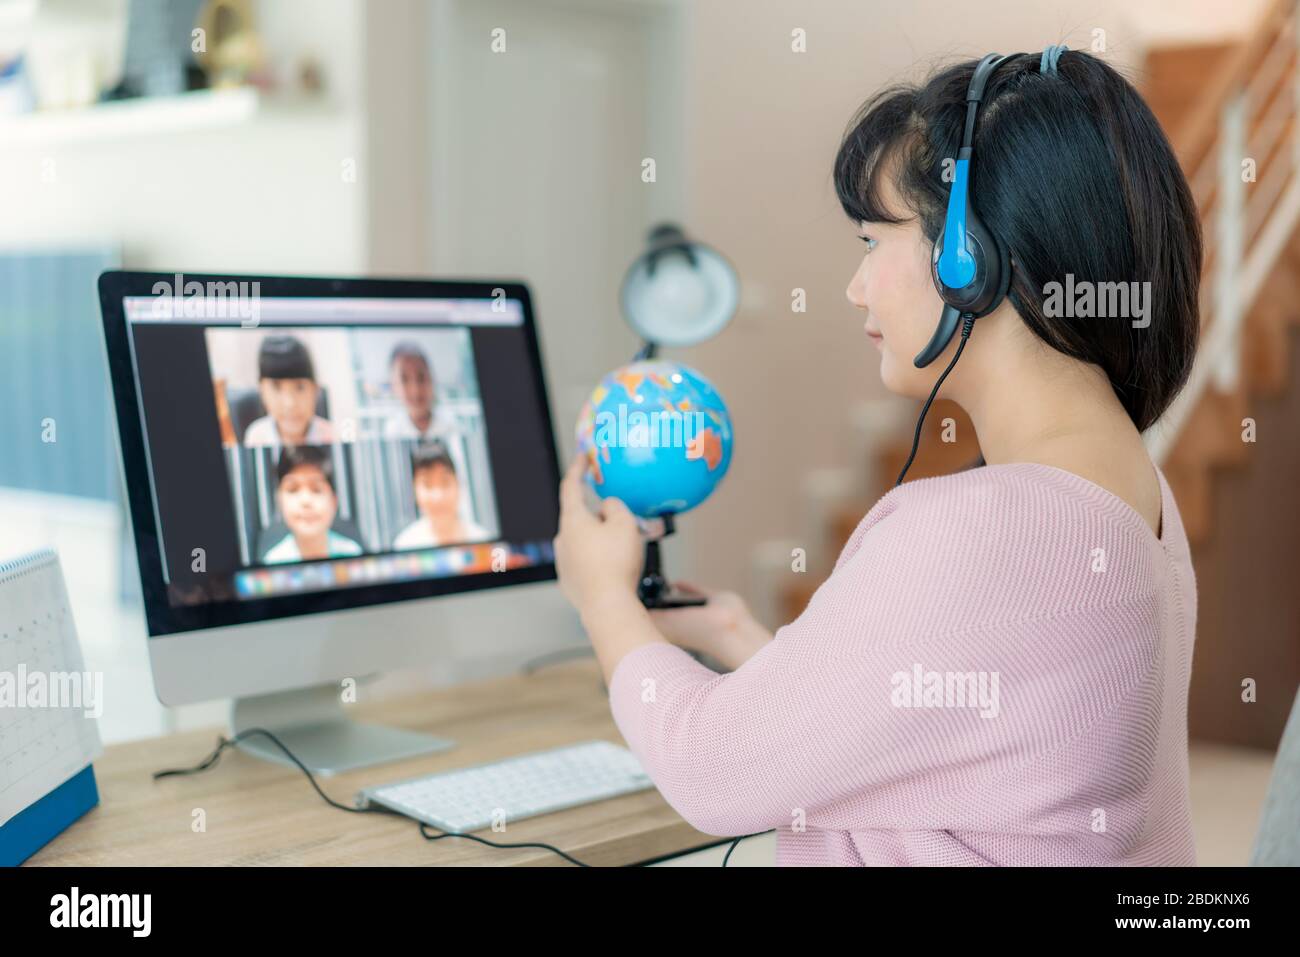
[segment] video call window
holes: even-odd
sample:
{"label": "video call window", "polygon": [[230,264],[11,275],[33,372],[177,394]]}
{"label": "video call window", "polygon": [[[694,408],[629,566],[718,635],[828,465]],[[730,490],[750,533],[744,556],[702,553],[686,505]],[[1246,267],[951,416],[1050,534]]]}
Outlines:
{"label": "video call window", "polygon": [[272,327],[265,328],[209,327],[205,334],[221,441],[232,493],[241,563],[246,566],[270,565],[492,541],[500,534],[483,411],[470,335],[467,329]]}

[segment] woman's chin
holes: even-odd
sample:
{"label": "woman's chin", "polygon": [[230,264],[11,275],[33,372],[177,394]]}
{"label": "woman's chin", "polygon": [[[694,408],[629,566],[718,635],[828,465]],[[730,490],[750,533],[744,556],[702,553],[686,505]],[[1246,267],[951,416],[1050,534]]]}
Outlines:
{"label": "woman's chin", "polygon": [[903,394],[905,387],[905,382],[900,375],[897,360],[886,350],[881,353],[880,372],[881,380],[884,386],[890,391],[897,394]]}

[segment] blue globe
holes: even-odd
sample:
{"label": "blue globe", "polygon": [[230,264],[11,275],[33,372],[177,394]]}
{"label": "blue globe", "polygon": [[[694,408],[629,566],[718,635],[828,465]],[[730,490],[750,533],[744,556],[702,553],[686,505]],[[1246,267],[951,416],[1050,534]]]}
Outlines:
{"label": "blue globe", "polygon": [[588,457],[588,482],[600,497],[617,497],[634,513],[643,519],[686,512],[707,499],[727,472],[732,456],[732,428],[725,402],[709,382],[694,369],[666,360],[637,361],[605,375],[582,409],[576,426],[578,451]]}

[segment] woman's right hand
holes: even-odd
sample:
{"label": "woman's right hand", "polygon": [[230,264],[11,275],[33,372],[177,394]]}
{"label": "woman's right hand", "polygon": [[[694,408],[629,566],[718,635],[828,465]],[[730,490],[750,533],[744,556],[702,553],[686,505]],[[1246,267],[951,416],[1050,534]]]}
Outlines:
{"label": "woman's right hand", "polygon": [[708,655],[729,670],[736,669],[773,638],[772,634],[754,619],[743,599],[733,592],[711,590],[683,582],[676,582],[678,587],[706,595],[709,601],[704,605],[654,610],[650,613],[655,626],[670,643],[688,650]]}

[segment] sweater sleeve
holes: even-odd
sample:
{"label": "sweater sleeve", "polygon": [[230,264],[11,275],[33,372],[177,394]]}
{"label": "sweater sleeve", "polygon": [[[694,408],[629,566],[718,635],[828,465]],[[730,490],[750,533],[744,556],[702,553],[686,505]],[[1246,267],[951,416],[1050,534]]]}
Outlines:
{"label": "sweater sleeve", "polygon": [[[936,538],[908,521],[853,538],[862,545],[851,558],[844,556],[800,616],[736,671],[720,676],[669,643],[641,646],[619,662],[610,684],[611,711],[621,732],[669,803],[693,826],[712,835],[735,835],[796,824],[850,830],[877,828],[931,829],[964,826],[961,795],[983,794],[977,827],[1015,809],[1014,787],[999,795],[1010,773],[1079,737],[1105,717],[1151,672],[1156,653],[1148,640],[1158,609],[1152,596],[1122,588],[1107,597],[1059,606],[1037,582],[1048,573],[1037,550],[1012,536],[1005,551],[971,527]],[[953,583],[950,562],[968,562],[962,583]]]}

